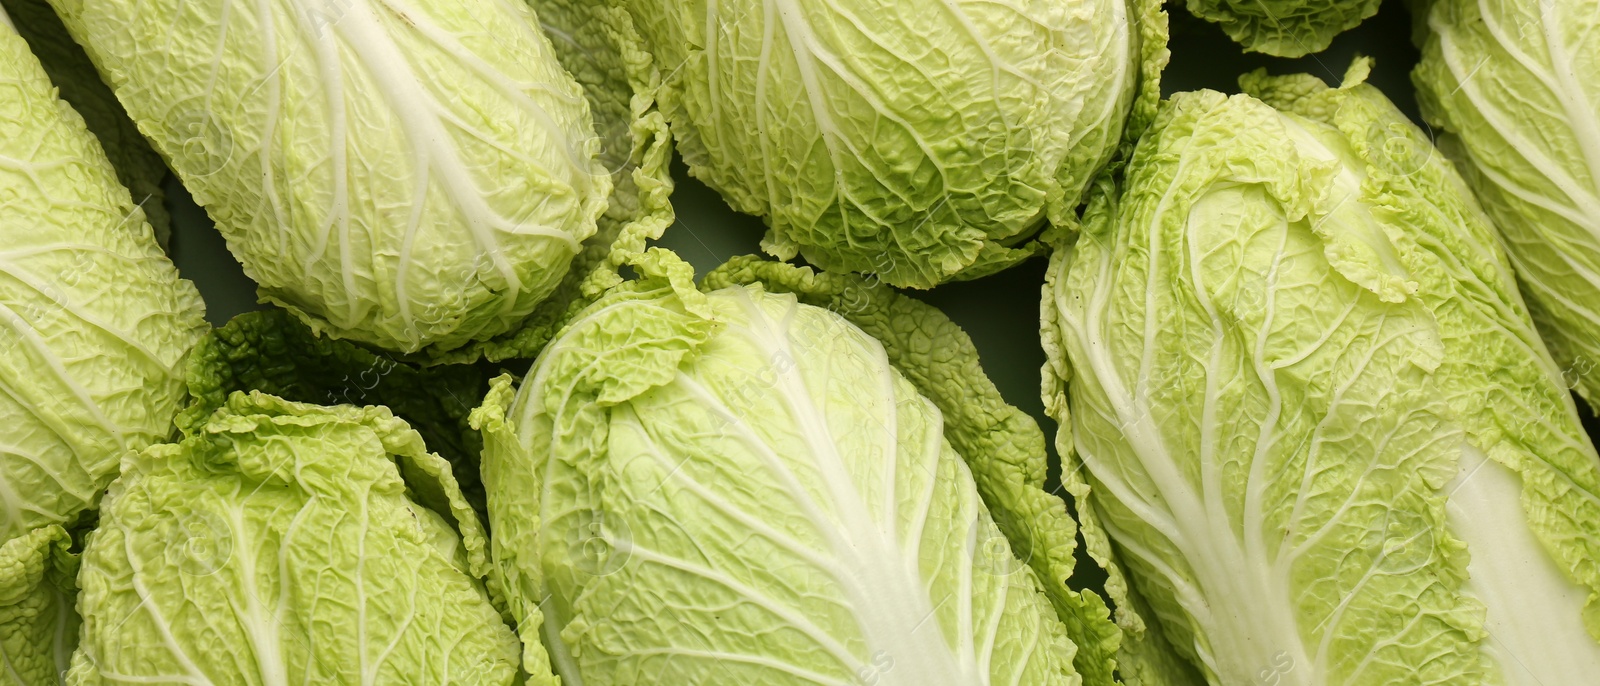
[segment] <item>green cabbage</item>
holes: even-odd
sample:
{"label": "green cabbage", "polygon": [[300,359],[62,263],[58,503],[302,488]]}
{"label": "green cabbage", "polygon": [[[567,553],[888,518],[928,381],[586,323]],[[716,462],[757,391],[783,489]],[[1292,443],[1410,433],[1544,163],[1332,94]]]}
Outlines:
{"label": "green cabbage", "polygon": [[484,537],[475,515],[460,497],[447,462],[426,451],[420,436],[384,408],[298,404],[260,393],[237,393],[180,443],[155,446],[125,459],[121,476],[107,491],[98,528],[88,537],[78,576],[82,639],[67,679],[74,684],[130,683],[286,684],[291,683],[410,683],[513,684],[517,671],[518,642],[476,577],[484,569]]}
{"label": "green cabbage", "polygon": [[323,332],[406,353],[432,346],[446,351],[512,330],[558,287],[607,208],[613,184],[584,91],[562,65],[530,8],[519,2],[467,0],[297,2],[247,7],[226,3],[50,0],[72,34],[85,48],[134,120],[210,214],[266,301],[283,306]]}
{"label": "green cabbage", "polygon": [[1362,83],[1367,65],[1359,62],[1337,90],[1310,76],[1243,78],[1244,88],[1267,101],[1202,91],[1174,96],[1135,153],[1122,188],[1101,184],[1076,246],[1063,245],[1053,260],[1044,304],[1047,402],[1064,427],[1057,438],[1091,552],[1108,566],[1126,637],[1123,663],[1168,670],[1156,683],[1189,683],[1169,666],[1186,661],[1213,684],[1586,683],[1600,668],[1596,595],[1600,588],[1600,464],[1557,368],[1539,339],[1490,224],[1452,167],[1376,89]]}
{"label": "green cabbage", "polygon": [[1499,228],[1537,324],[1570,383],[1593,407],[1600,406],[1600,45],[1593,36],[1600,27],[1600,6],[1592,0],[1485,0],[1481,2],[1435,0],[1413,20],[1426,27],[1422,60],[1412,75],[1424,115],[1442,130],[1439,145],[1456,163]]}
{"label": "green cabbage", "polygon": [[186,377],[192,403],[178,415],[177,426],[187,431],[202,423],[236,391],[258,391],[292,401],[320,404],[383,405],[421,434],[429,449],[451,462],[464,494],[476,509],[483,510],[483,493],[476,466],[482,440],[468,425],[467,416],[486,392],[492,369],[486,364],[419,367],[380,354],[348,341],[321,337],[285,311],[274,309],[240,314],[201,340],[190,357]]}
{"label": "green cabbage", "polygon": [[61,526],[49,525],[0,543],[0,667],[0,686],[37,686],[61,683],[76,645],[80,621],[73,607],[77,558],[70,550],[71,540]]}
{"label": "green cabbage", "polygon": [[954,279],[976,278],[1016,263],[1038,251],[1029,241],[1045,221],[1068,222],[1089,180],[1119,147],[1130,112],[1147,110],[1157,96],[1157,75],[1165,60],[1165,17],[1157,3],[1140,0],[1030,0],[1013,3],[961,0],[943,3],[786,0],[780,2],[624,0],[666,76],[659,97],[691,173],[716,188],[735,210],[762,216],[770,227],[762,248],[786,260],[797,254],[828,270],[875,273],[892,285],[923,288]]}
{"label": "green cabbage", "polygon": [[0,544],[42,526],[74,523],[115,475],[119,455],[169,438],[184,390],[182,372],[186,356],[205,329],[201,298],[160,250],[150,228],[80,116],[58,98],[46,73],[8,22],[0,21],[0,390]]}
{"label": "green cabbage", "polygon": [[1382,0],[1187,0],[1187,9],[1197,17],[1217,24],[1248,52],[1258,52],[1281,57],[1300,57],[1325,50],[1337,35],[1355,27],[1378,12]]}
{"label": "green cabbage", "polygon": [[[473,419],[484,432],[483,473],[494,535],[491,579],[504,592],[525,644],[524,665],[538,683],[628,684],[975,683],[1066,684],[1110,684],[1116,633],[1097,598],[1067,590],[1074,530],[1062,502],[1043,493],[1043,437],[1029,418],[1004,403],[976,370],[970,343],[936,312],[862,280],[749,261],[735,262],[708,279],[709,295],[694,291],[688,266],[661,251],[636,260],[644,278],[614,289],[575,318],[547,348],[514,395],[509,377],[498,379]],[[880,342],[845,317],[894,334]],[[833,302],[852,314],[801,303],[801,298]],[[943,367],[934,358],[947,352],[964,362]],[[755,284],[770,278],[784,295]]]}
{"label": "green cabbage", "polygon": [[0,6],[9,16],[59,90],[60,97],[82,116],[89,130],[95,135],[117,172],[119,181],[130,190],[135,202],[142,210],[164,249],[170,241],[171,219],[165,204],[166,193],[163,185],[168,173],[165,163],[140,133],[99,75],[83,49],[75,43],[46,0],[0,0]]}

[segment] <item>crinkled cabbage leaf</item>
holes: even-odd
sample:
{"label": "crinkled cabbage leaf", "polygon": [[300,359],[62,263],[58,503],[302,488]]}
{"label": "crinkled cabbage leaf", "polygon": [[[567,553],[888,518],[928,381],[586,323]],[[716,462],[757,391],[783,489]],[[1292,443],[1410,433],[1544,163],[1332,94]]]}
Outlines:
{"label": "crinkled cabbage leaf", "polygon": [[291,0],[256,6],[174,0],[50,0],[72,34],[86,49],[129,113],[211,216],[265,300],[291,310],[319,331],[406,353],[432,346],[446,351],[512,330],[557,288],[607,207],[613,181],[597,155],[602,148],[584,91],[558,60],[533,11],[524,3],[487,0],[347,1]]}
{"label": "crinkled cabbage leaf", "polygon": [[69,524],[94,504],[115,473],[121,452],[168,439],[183,395],[182,365],[205,328],[201,298],[161,251],[143,215],[79,115],[58,98],[49,77],[8,22],[0,23],[0,230],[0,418],[0,543],[50,524]]}
{"label": "crinkled cabbage leaf", "polygon": [[1031,240],[1045,221],[1068,223],[1090,179],[1120,147],[1131,114],[1153,105],[1165,52],[1166,20],[1158,2],[1119,0],[1029,0],[1011,3],[959,0],[941,3],[784,0],[778,2],[625,0],[665,77],[658,97],[691,173],[720,192],[734,209],[764,218],[769,228],[762,249],[785,260],[802,254],[808,262],[830,270],[875,273],[894,286],[926,288],[948,280],[978,277],[1008,267],[1038,252]]}
{"label": "crinkled cabbage leaf", "polygon": [[320,336],[285,311],[276,309],[241,314],[200,340],[189,360],[186,378],[192,402],[178,415],[177,424],[186,431],[200,425],[236,391],[258,391],[293,401],[324,404],[382,405],[405,421],[423,437],[429,449],[450,461],[467,499],[480,511],[485,507],[477,466],[481,443],[478,433],[469,427],[467,417],[486,391],[491,369],[483,363],[420,367],[344,340]]}
{"label": "crinkled cabbage leaf", "polygon": [[77,557],[71,551],[71,539],[62,527],[50,524],[0,544],[0,667],[0,686],[38,686],[63,683],[72,652],[76,646],[80,622],[73,606]]}
{"label": "crinkled cabbage leaf", "polygon": [[1492,228],[1449,163],[1376,89],[1362,83],[1367,65],[1358,63],[1338,90],[1310,77],[1247,76],[1242,85],[1281,110],[1250,97],[1203,92],[1175,95],[1133,157],[1123,187],[1101,184],[1076,245],[1062,245],[1052,264],[1044,307],[1048,407],[1064,424],[1058,438],[1091,552],[1112,571],[1109,586],[1126,633],[1124,662],[1157,666],[1185,660],[1214,684],[1581,683],[1600,666],[1593,621],[1600,466],[1555,365],[1537,336]]}
{"label": "crinkled cabbage leaf", "polygon": [[1218,24],[1224,32],[1248,52],[1258,52],[1280,57],[1300,57],[1325,50],[1339,34],[1355,27],[1378,12],[1382,0],[1187,0],[1187,9],[1197,17]]}
{"label": "crinkled cabbage leaf", "polygon": [[60,97],[82,116],[88,128],[96,137],[116,170],[120,182],[130,190],[135,204],[140,206],[163,248],[168,247],[171,231],[171,219],[165,204],[166,194],[163,185],[168,173],[165,163],[140,133],[111,90],[100,78],[88,56],[73,40],[46,0],[0,0],[1,5],[59,90]]}
{"label": "crinkled cabbage leaf", "polygon": [[98,528],[88,537],[79,574],[82,640],[68,676],[71,683],[426,683],[513,684],[517,673],[518,643],[480,581],[486,544],[475,515],[460,496],[446,461],[427,451],[420,436],[384,408],[298,404],[260,393],[236,393],[182,441],[129,455],[105,499]]}
{"label": "crinkled cabbage leaf", "polygon": [[[894,367],[888,347],[838,314],[756,286],[728,286],[704,295],[694,289],[689,266],[656,250],[636,261],[645,278],[618,286],[574,319],[546,349],[515,395],[509,378],[498,379],[474,419],[485,432],[484,476],[494,537],[492,570],[524,637],[524,664],[538,683],[559,683],[551,673],[586,684],[855,683],[1080,683],[1073,661],[1079,647],[1053,606],[1037,568],[1060,573],[1061,550],[1028,550],[1040,563],[1018,558],[959,449],[988,442],[994,453],[975,460],[992,480],[1027,468],[987,462],[1023,458],[1005,453],[1016,416],[983,402],[992,436],[948,437],[941,408]],[[1016,504],[1042,526],[1062,526],[1063,504]],[[905,325],[917,320],[903,312],[883,319]]]}
{"label": "crinkled cabbage leaf", "polygon": [[1438,145],[1455,161],[1500,231],[1538,326],[1570,384],[1594,407],[1600,403],[1600,43],[1593,37],[1600,28],[1600,6],[1591,0],[1483,0],[1435,0],[1413,19],[1426,28],[1421,61],[1413,73],[1420,107],[1430,122],[1442,129]]}

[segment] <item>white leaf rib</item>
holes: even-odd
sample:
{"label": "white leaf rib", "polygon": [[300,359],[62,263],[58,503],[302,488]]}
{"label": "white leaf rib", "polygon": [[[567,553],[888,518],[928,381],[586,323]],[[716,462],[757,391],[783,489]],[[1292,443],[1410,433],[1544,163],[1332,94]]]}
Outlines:
{"label": "white leaf rib", "polygon": [[734,413],[714,394],[693,378],[680,373],[674,382],[688,390],[703,402],[720,418],[736,430],[745,444],[760,457],[771,474],[778,479],[795,503],[799,505],[816,530],[830,541],[836,550],[849,547],[848,539],[838,530],[838,525],[827,516],[820,503],[813,497],[779,455],[755,431],[745,420]]}
{"label": "white leaf rib", "polygon": [[[983,640],[976,653],[977,662],[976,671],[983,681],[984,686],[991,684],[994,667],[993,656],[1002,621],[1007,616],[1006,607],[1010,591],[1010,577],[1005,574],[996,575],[997,594],[982,634]],[[1024,629],[1037,629],[1037,616],[1032,614],[1024,614],[1027,620],[1024,624]],[[1018,673],[1024,671],[1029,659],[1025,657],[1014,665]],[[1028,656],[1031,656],[1034,641],[1029,641]],[[1026,573],[1019,569],[1012,573]]]}
{"label": "white leaf rib", "polygon": [[[516,104],[536,121],[551,141],[560,145],[563,160],[567,162],[576,189],[588,189],[593,175],[589,164],[573,146],[570,138],[544,106],[526,94],[526,90],[532,87],[569,104],[583,103],[582,95],[574,97],[557,91],[542,84],[520,83],[512,80],[502,71],[491,66],[476,54],[462,45],[459,39],[439,29],[435,24],[426,21],[414,22],[408,21],[407,26],[426,38],[436,47],[467,67],[478,77],[495,88],[499,94]],[[385,5],[391,12],[401,16],[421,16],[422,12],[400,0],[370,0]],[[536,41],[543,38],[530,34]],[[532,27],[518,22],[517,26]]]}
{"label": "white leaf rib", "polygon": [[[127,332],[115,329],[99,317],[85,310],[78,301],[63,294],[58,299],[52,293],[54,285],[35,279],[30,272],[0,261],[0,273],[9,276],[51,302],[54,307],[71,315],[90,327],[101,331],[154,364],[168,378],[182,378],[182,372],[166,362],[143,341],[137,339]],[[41,348],[41,353],[48,354],[47,350]],[[23,322],[32,331],[31,324]],[[17,316],[12,311],[11,316]]]}
{"label": "white leaf rib", "polygon": [[[146,575],[139,552],[132,548],[133,538],[128,531],[120,531],[123,547],[122,555],[129,565],[129,583],[140,601],[132,612],[144,611],[150,618],[150,631],[156,635],[186,674],[181,676],[185,683],[210,684],[209,680],[199,668],[171,631],[172,624],[165,617],[144,579]],[[91,643],[79,648],[89,653],[93,660]],[[91,635],[86,625],[83,635]]]}
{"label": "white leaf rib", "polygon": [[[1461,60],[1463,56],[1452,40],[1450,30],[1436,32],[1441,42],[1441,52],[1446,66],[1457,81],[1461,94],[1477,105],[1477,110],[1493,130],[1503,137],[1509,145],[1578,207],[1588,217],[1600,217],[1600,199],[1595,198],[1592,189],[1584,189],[1537,145],[1528,140],[1521,132],[1525,127],[1497,118],[1498,110],[1491,106],[1475,79],[1463,77]],[[1480,164],[1477,169],[1488,170],[1488,166]]]}
{"label": "white leaf rib", "polygon": [[802,633],[836,660],[852,674],[862,666],[861,662],[846,646],[839,642],[827,631],[817,626],[802,614],[753,588],[717,570],[659,552],[629,540],[619,540],[615,544],[619,552],[628,554],[639,560],[659,564],[697,577],[727,589],[748,604],[766,611]]}
{"label": "white leaf rib", "polygon": [[762,667],[787,674],[803,681],[808,684],[816,684],[820,686],[857,686],[855,681],[841,680],[789,663],[762,656],[711,650],[703,650],[673,647],[632,650],[629,654],[633,656],[653,656],[657,655],[678,656],[701,660],[734,662]]}
{"label": "white leaf rib", "polygon": [[[44,342],[33,329],[8,307],[0,306],[0,319],[17,333],[24,344],[35,351],[45,362],[45,366],[88,413],[95,424],[120,444],[123,439],[123,431],[107,418],[88,390],[67,372],[60,359]],[[0,380],[0,387],[60,436],[72,435],[72,431],[39,413],[31,403],[21,402],[25,395],[17,392],[9,381]]]}
{"label": "white leaf rib", "polygon": [[937,469],[942,446],[942,434],[938,431],[930,430],[925,433],[923,455],[927,456],[924,464],[916,465],[927,472],[927,486],[913,508],[913,524],[907,528],[907,535],[901,540],[905,551],[905,564],[919,569],[921,546],[927,521],[936,498],[937,489],[939,482]]}
{"label": "white leaf rib", "polygon": [[613,420],[611,429],[632,428],[649,446],[647,454],[660,465],[668,469],[669,477],[693,493],[712,508],[804,560],[808,563],[827,572],[841,584],[852,584],[855,580],[830,560],[803,544],[788,533],[780,531],[731,503],[672,463],[661,450],[657,440],[640,424],[634,412],[633,419]]}
{"label": "white leaf rib", "polygon": [[[1282,411],[1282,397],[1275,371],[1267,362],[1268,335],[1277,322],[1278,279],[1289,234],[1285,231],[1280,237],[1272,262],[1263,284],[1263,319],[1255,339],[1251,357],[1251,363],[1267,397],[1268,407],[1257,433],[1249,471],[1246,477],[1242,527],[1249,547],[1263,559],[1267,559],[1267,550],[1254,547],[1264,543],[1267,539],[1264,497],[1271,484],[1266,481],[1266,466],[1270,459],[1273,447],[1279,443],[1281,436],[1277,431]],[[1274,568],[1282,568],[1281,559],[1273,563]]]}
{"label": "white leaf rib", "polygon": [[1600,174],[1600,103],[1589,102],[1588,87],[1594,86],[1591,80],[1587,85],[1576,80],[1576,69],[1570,67],[1576,60],[1567,52],[1565,42],[1559,34],[1558,22],[1549,19],[1552,4],[1547,0],[1539,3],[1546,10],[1541,13],[1541,24],[1556,86],[1553,91],[1565,111],[1567,121],[1571,124],[1574,135],[1578,140],[1580,152],[1587,165],[1592,184]]}

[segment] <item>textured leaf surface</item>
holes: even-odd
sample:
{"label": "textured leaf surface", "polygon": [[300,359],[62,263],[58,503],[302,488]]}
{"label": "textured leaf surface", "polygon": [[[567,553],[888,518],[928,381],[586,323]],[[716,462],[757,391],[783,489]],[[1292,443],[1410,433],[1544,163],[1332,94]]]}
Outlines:
{"label": "textured leaf surface", "polygon": [[1338,128],[1348,141],[1363,178],[1360,201],[1386,229],[1417,245],[1405,259],[1418,284],[1417,296],[1437,319],[1446,353],[1433,382],[1466,430],[1472,446],[1449,490],[1452,528],[1467,544],[1471,557],[1469,590],[1485,602],[1490,640],[1486,645],[1511,684],[1567,683],[1600,672],[1600,630],[1600,496],[1600,459],[1581,423],[1573,398],[1534,327],[1493,227],[1454,170],[1419,131],[1372,86],[1352,84],[1332,90],[1310,76],[1263,78],[1258,74],[1245,80],[1246,91],[1260,94],[1269,103]]}
{"label": "textured leaf surface", "polygon": [[715,289],[738,284],[758,284],[772,292],[793,293],[803,302],[841,315],[883,344],[888,360],[943,413],[945,437],[965,460],[985,503],[1013,550],[1044,580],[1045,591],[1077,647],[1074,665],[1087,684],[1111,683],[1120,634],[1110,622],[1104,602],[1091,591],[1070,588],[1066,582],[1073,572],[1077,527],[1060,498],[1045,491],[1046,456],[1043,433],[1029,416],[1005,402],[979,365],[978,352],[967,334],[938,310],[866,277],[817,271],[748,257],[734,259],[706,276],[702,288]]}
{"label": "textured leaf surface", "polygon": [[614,183],[604,213],[596,220],[597,231],[584,244],[566,277],[551,295],[511,333],[455,351],[427,350],[421,360],[427,363],[470,362],[482,357],[495,361],[516,358],[531,359],[571,316],[621,279],[617,270],[674,222],[670,200],[673,184],[670,174],[672,147],[665,117],[656,110],[654,95],[659,89],[660,76],[651,57],[638,47],[639,40],[628,13],[608,3],[560,0],[530,0],[560,62],[584,89],[601,143],[598,159]]}
{"label": "textured leaf surface", "polygon": [[1100,0],[920,3],[916,2],[782,0],[778,2],[627,0],[642,33],[667,76],[659,98],[692,173],[719,191],[734,209],[763,217],[770,227],[763,249],[786,260],[797,254],[826,269],[875,273],[893,285],[925,288],[947,280],[980,276],[1019,262],[1038,250],[1029,240],[1047,218],[1065,222],[1089,179],[1117,150],[1136,93],[1155,93],[1153,59],[1164,63],[1165,18],[1157,3]]}
{"label": "textured leaf surface", "polygon": [[450,460],[468,498],[479,511],[485,506],[477,466],[481,443],[480,435],[468,426],[467,416],[486,391],[488,375],[484,365],[450,365],[420,368],[348,342],[318,335],[283,310],[268,310],[241,314],[200,341],[188,362],[187,385],[193,401],[178,417],[178,425],[188,430],[199,426],[236,391],[258,391],[298,402],[384,406],[417,430],[431,450]]}
{"label": "textured leaf surface", "polygon": [[69,552],[71,542],[65,530],[52,524],[0,544],[0,686],[39,686],[62,683],[73,650],[77,644],[78,618],[73,606],[76,557]]}
{"label": "textured leaf surface", "polygon": [[448,477],[448,466],[424,449],[421,437],[385,409],[303,405],[260,394],[237,394],[180,444],[156,446],[129,457],[107,495],[99,528],[89,537],[79,578],[84,640],[73,660],[71,683],[186,683],[253,684],[320,683],[511,684],[517,670],[517,643],[471,569],[481,566],[482,534],[471,530],[464,504],[443,510],[425,508],[427,476]]}
{"label": "textured leaf surface", "polygon": [[51,0],[67,27],[89,53],[132,117],[210,214],[265,300],[294,311],[315,328],[392,350],[413,352],[430,345],[446,350],[511,330],[557,287],[605,209],[612,182],[596,156],[601,146],[582,89],[561,66],[530,8],[521,2],[421,0],[278,0],[262,4]]}
{"label": "textured leaf surface", "polygon": [[111,90],[100,78],[88,56],[73,40],[46,0],[0,0],[0,7],[13,18],[13,22],[60,92],[60,97],[82,116],[89,130],[95,135],[117,172],[119,181],[130,190],[135,203],[141,207],[160,244],[167,248],[171,232],[170,217],[166,207],[163,183],[168,173],[165,163],[140,133]]}
{"label": "textured leaf surface", "polygon": [[1537,324],[1567,379],[1593,406],[1600,402],[1600,38],[1600,4],[1592,0],[1437,0],[1417,20],[1428,28],[1422,60],[1412,75],[1424,115],[1443,130],[1439,146],[1456,161],[1501,232]]}
{"label": "textured leaf surface", "polygon": [[1355,27],[1378,12],[1381,0],[1187,0],[1187,9],[1196,16],[1219,25],[1231,38],[1249,52],[1258,52],[1281,57],[1300,57],[1325,50],[1337,35]]}
{"label": "textured leaf surface", "polygon": [[[891,365],[883,345],[836,314],[757,287],[729,287],[704,296],[691,288],[687,266],[659,254],[646,279],[612,291],[577,319],[546,349],[510,407],[480,415],[501,425],[501,441],[489,440],[484,460],[498,568],[510,596],[542,612],[544,641],[557,672],[588,684],[853,683],[1081,683],[1071,664],[1075,651],[1032,569],[1016,557],[984,505],[970,470],[944,433],[940,410]],[[503,406],[508,391],[501,385],[486,409]],[[539,629],[523,623],[525,643]]]}
{"label": "textured leaf surface", "polygon": [[[1361,165],[1342,165],[1351,144],[1332,126],[1276,111],[1251,97],[1204,92],[1175,95],[1136,151],[1124,189],[1101,186],[1076,247],[1062,246],[1053,262],[1045,307],[1050,409],[1072,429],[1060,446],[1072,459],[1064,477],[1079,499],[1083,529],[1092,553],[1111,568],[1109,587],[1140,670],[1172,662],[1163,640],[1215,684],[1481,683],[1485,678],[1482,605],[1464,593],[1468,556],[1447,523],[1444,488],[1454,474],[1464,435],[1434,380],[1449,350],[1410,263],[1417,244],[1390,233],[1384,209],[1367,206]],[[1068,375],[1069,418],[1058,390]]]}
{"label": "textured leaf surface", "polygon": [[0,22],[0,418],[0,542],[44,525],[69,523],[94,503],[115,472],[120,453],[168,438],[183,392],[181,372],[184,359],[204,329],[203,306],[194,286],[182,280],[156,243],[151,230],[80,117],[57,96],[47,74],[9,23]]}

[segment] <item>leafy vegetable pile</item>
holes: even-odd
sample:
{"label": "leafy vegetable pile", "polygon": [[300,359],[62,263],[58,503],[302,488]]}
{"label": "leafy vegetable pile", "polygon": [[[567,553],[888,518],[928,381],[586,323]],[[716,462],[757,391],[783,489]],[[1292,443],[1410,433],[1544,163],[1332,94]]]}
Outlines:
{"label": "leafy vegetable pile", "polygon": [[[1371,83],[1373,61],[1358,57],[1336,86],[1307,74],[1244,73],[1238,92],[1161,92],[1170,28],[1159,0],[774,0],[0,0],[0,685],[72,684],[1073,685],[1591,684],[1600,678],[1600,457],[1584,425],[1600,386],[1600,11],[1592,0],[1432,0],[1410,4],[1423,130]],[[985,375],[974,340],[915,290],[986,277],[1047,255],[1041,298],[1042,396],[1055,441]],[[1187,11],[1256,53],[1310,55],[1379,10],[1372,0],[1189,1]],[[691,175],[767,226],[763,250],[702,273],[660,243],[675,227],[673,152]],[[200,293],[168,259],[187,250],[165,198],[177,183],[204,208],[267,306],[211,328]]]}

